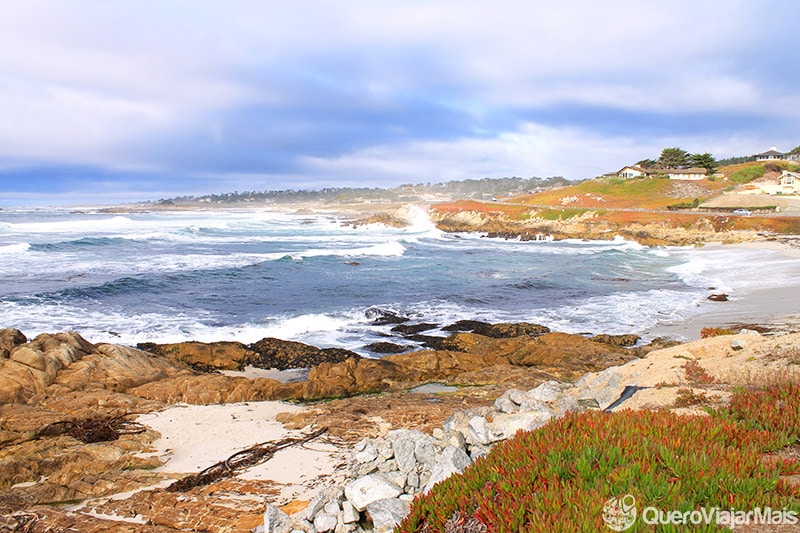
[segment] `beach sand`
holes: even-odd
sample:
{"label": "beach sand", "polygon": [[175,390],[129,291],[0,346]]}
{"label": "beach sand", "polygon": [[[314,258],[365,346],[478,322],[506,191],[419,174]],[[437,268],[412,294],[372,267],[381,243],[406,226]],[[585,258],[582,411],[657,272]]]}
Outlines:
{"label": "beach sand", "polygon": [[[267,401],[212,405],[181,405],[140,416],[138,422],[160,433],[160,438],[152,443],[153,451],[148,455],[158,457],[166,462],[157,470],[164,473],[185,474],[195,473],[226,459],[235,453],[261,443],[276,442],[285,438],[295,438],[311,431],[289,431],[275,419],[279,413],[299,413],[304,407],[282,402]],[[274,481],[281,492],[280,499],[287,502],[296,499],[311,499],[321,485],[331,485],[344,478],[343,466],[345,459],[343,450],[323,437],[300,446],[292,446],[279,451],[269,460],[237,476],[242,479]]]}

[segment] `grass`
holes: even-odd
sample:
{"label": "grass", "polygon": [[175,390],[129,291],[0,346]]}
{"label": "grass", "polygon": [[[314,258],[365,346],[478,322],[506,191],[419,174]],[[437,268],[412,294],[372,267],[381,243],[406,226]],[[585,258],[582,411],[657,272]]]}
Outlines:
{"label": "grass", "polygon": [[[676,415],[667,411],[573,412],[536,431],[518,433],[515,438],[499,444],[460,475],[456,475],[436,485],[429,493],[415,500],[412,510],[397,530],[401,533],[457,531],[445,525],[455,516],[479,522],[488,532],[586,532],[607,531],[602,518],[604,502],[629,494],[635,497],[639,510],[651,506],[664,511],[691,512],[710,508],[748,510],[757,506],[800,512],[800,489],[785,478],[800,474],[800,462],[779,458],[771,453],[798,442],[800,435],[800,384],[787,383],[765,389],[736,391],[729,406],[710,411],[710,417]],[[640,517],[628,531],[650,530]],[[684,531],[682,527],[658,526],[658,531]],[[718,526],[707,526],[692,531],[719,531]]]}

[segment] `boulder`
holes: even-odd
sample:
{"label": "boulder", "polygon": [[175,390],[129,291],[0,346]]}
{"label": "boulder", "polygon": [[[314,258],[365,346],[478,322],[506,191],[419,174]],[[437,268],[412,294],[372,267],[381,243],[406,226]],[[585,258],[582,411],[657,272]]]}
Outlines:
{"label": "boulder", "polygon": [[0,359],[8,359],[8,358],[12,350],[18,346],[26,343],[27,339],[23,333],[16,329],[8,328],[0,330]]}
{"label": "boulder", "polygon": [[246,360],[246,364],[260,368],[275,368],[281,370],[300,368],[309,368],[322,363],[339,363],[351,358],[360,359],[359,355],[348,350],[340,349],[322,349],[303,343],[272,338],[265,338],[247,347],[254,353]]}
{"label": "boulder", "polygon": [[187,365],[198,371],[207,372],[217,370],[241,370],[245,365],[248,359],[254,355],[243,343],[226,341],[207,343],[190,341],[170,344],[138,343],[137,348],[156,354]]}
{"label": "boulder", "polygon": [[401,324],[396,326],[391,329],[392,332],[399,333],[403,335],[411,335],[416,334],[433,329],[437,328],[440,324],[430,323],[420,323],[418,324]]}
{"label": "boulder", "polygon": [[347,499],[357,511],[365,511],[370,504],[379,500],[398,497],[403,493],[402,489],[387,479],[385,475],[381,473],[366,476],[351,482],[346,486],[344,491]]}
{"label": "boulder", "polygon": [[590,340],[595,342],[599,342],[612,345],[612,346],[629,347],[634,346],[641,338],[640,336],[633,334],[614,335],[604,334],[594,335]]}
{"label": "boulder", "polygon": [[410,511],[410,505],[408,502],[395,498],[385,499],[375,501],[368,505],[367,510],[367,514],[373,523],[374,529],[374,533],[391,533]]}
{"label": "boulder", "polygon": [[451,446],[447,446],[438,459],[432,470],[429,478],[422,492],[428,492],[437,483],[449,477],[454,474],[463,472],[464,469],[472,463],[472,459],[468,456],[462,448]]}
{"label": "boulder", "polygon": [[484,336],[494,338],[510,338],[522,336],[535,336],[550,332],[549,327],[524,322],[516,323],[504,323],[492,324],[480,321],[466,320],[462,320],[441,329],[445,331],[456,332],[472,332]]}
{"label": "boulder", "polygon": [[364,349],[378,354],[397,354],[409,351],[412,347],[389,342],[376,342],[365,346]]}

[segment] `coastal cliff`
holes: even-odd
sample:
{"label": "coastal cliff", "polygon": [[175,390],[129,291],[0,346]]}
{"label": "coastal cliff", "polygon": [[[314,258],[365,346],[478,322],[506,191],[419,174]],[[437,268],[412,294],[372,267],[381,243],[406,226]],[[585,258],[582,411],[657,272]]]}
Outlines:
{"label": "coastal cliff", "polygon": [[537,215],[536,209],[515,215],[504,209],[478,208],[468,204],[464,206],[455,203],[432,206],[430,210],[430,218],[440,230],[448,232],[481,232],[490,237],[529,240],[550,236],[556,240],[569,239],[609,240],[619,236],[647,246],[674,245],[680,246],[711,242],[736,243],[762,239],[763,234],[755,230],[731,229],[731,217],[709,215],[642,217],[638,220],[622,220],[607,216],[600,212],[588,210],[565,219],[552,220]]}

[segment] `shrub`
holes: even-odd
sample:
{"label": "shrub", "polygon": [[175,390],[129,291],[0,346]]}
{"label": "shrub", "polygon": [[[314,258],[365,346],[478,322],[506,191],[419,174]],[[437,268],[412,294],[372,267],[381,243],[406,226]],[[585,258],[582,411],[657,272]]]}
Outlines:
{"label": "shrub", "polygon": [[729,176],[730,180],[738,184],[745,184],[764,175],[765,169],[763,165],[758,165],[754,166],[749,166],[735,172]]}

